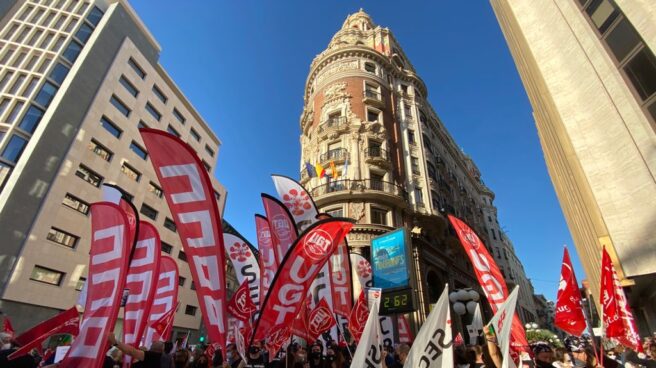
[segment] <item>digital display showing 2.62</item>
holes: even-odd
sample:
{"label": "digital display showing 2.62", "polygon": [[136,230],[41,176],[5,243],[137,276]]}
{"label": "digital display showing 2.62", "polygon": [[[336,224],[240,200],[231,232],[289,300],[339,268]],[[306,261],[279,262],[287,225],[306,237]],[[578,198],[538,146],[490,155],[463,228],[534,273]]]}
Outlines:
{"label": "digital display showing 2.62", "polygon": [[412,294],[413,290],[410,288],[404,288],[391,291],[383,290],[380,303],[379,314],[384,315],[402,313],[406,313],[414,311],[414,306]]}

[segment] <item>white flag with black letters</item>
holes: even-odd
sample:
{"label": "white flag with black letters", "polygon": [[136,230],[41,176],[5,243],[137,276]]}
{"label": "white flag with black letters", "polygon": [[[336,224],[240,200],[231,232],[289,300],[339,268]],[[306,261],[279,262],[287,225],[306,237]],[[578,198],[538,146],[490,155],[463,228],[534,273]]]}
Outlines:
{"label": "white flag with black letters", "polygon": [[380,329],[379,314],[380,292],[378,290],[378,295],[373,297],[370,296],[369,300],[374,300],[369,309],[369,314],[361,338],[353,355],[351,367],[381,368],[383,359],[382,351],[383,347],[382,336]]}

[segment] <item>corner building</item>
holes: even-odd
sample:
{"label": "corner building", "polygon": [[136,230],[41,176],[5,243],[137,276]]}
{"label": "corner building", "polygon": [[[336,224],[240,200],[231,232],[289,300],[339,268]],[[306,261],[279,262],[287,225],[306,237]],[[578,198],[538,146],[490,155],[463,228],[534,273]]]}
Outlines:
{"label": "corner building", "polygon": [[[452,288],[472,287],[482,294],[470,263],[446,217],[450,213],[462,218],[477,232],[499,264],[509,286],[521,284],[520,315],[525,322],[537,319],[532,297],[532,288],[515,256],[512,245],[500,228],[493,203],[494,193],[482,183],[480,172],[472,160],[459,149],[427,101],[427,87],[419,77],[389,29],[376,26],[368,15],[361,10],[347,18],[326,49],[313,60],[305,88],[303,113],[300,120],[301,132],[301,182],[311,193],[319,209],[332,215],[354,218],[357,222],[348,237],[351,249],[369,258],[371,239],[398,227],[406,227],[412,234],[412,249],[419,289],[415,290],[418,310],[411,317],[416,327],[423,322],[429,311],[429,305],[436,302],[446,283]],[[305,163],[320,164],[330,173],[331,162],[335,164],[338,177],[321,179],[308,176]]]}
{"label": "corner building", "polygon": [[[0,309],[11,318],[17,330],[21,331],[75,304],[80,290],[87,276],[90,239],[89,205],[102,199],[101,184],[116,183],[130,194],[142,220],[155,224],[160,234],[163,253],[170,255],[178,261],[180,271],[179,292],[180,307],[175,318],[175,331],[199,330],[201,317],[189,270],[174,222],[138,131],[139,126],[167,130],[189,143],[196,151],[213,178],[221,142],[158,62],[160,47],[128,3],[122,0],[96,1],[69,0],[5,1],[0,2],[0,239]],[[214,177],[213,185],[221,210],[225,205],[226,190]]]}
{"label": "corner building", "polygon": [[617,271],[642,336],[650,335],[656,328],[656,296],[653,285],[656,280],[656,71],[656,2],[645,0],[556,0],[550,1],[490,0],[513,57],[530,101],[546,164],[595,300],[599,303],[602,247],[606,247]]}

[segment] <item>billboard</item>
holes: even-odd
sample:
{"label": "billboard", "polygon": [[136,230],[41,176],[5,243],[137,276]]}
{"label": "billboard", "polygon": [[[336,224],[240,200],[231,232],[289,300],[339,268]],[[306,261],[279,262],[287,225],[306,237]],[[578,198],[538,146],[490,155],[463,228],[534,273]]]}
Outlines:
{"label": "billboard", "polygon": [[378,237],[371,240],[371,254],[373,277],[373,286],[379,288],[385,289],[396,288],[406,288],[410,286],[409,256],[408,247],[409,243],[407,233],[404,227]]}

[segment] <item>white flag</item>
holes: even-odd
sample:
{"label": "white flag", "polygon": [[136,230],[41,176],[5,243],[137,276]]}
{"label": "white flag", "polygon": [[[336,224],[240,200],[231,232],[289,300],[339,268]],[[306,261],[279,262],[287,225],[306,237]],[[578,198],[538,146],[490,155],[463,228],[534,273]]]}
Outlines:
{"label": "white flag", "polygon": [[511,333],[511,327],[516,305],[518,290],[518,286],[516,286],[505,301],[499,308],[497,312],[487,326],[492,326],[496,334],[499,347],[503,356],[503,361],[502,368],[515,367],[514,362],[511,362],[511,358],[509,352]]}
{"label": "white flag", "polygon": [[453,353],[453,344],[448,294],[448,284],[446,284],[443,292],[418,333],[410,350],[403,368],[423,367],[428,368],[451,368],[454,366]]}
{"label": "white flag", "polygon": [[480,335],[481,331],[483,328],[483,324],[482,317],[480,309],[480,304],[477,303],[471,325],[467,325],[468,334],[469,334],[470,345],[474,345],[477,343],[477,339]]}
{"label": "white flag", "polygon": [[379,319],[379,305],[380,301],[379,297],[371,298],[369,299],[373,299],[373,305],[370,306],[370,311],[362,335],[352,358],[352,367],[381,368],[383,359],[382,351],[383,347]]}

